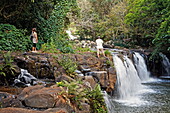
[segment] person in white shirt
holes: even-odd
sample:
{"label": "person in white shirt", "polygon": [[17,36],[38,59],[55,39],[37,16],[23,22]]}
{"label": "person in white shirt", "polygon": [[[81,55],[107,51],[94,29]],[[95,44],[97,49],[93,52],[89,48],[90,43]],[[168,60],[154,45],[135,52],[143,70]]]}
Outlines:
{"label": "person in white shirt", "polygon": [[103,40],[99,38],[101,37],[99,35],[96,41],[97,47],[96,45],[97,51],[97,57],[99,58],[100,54],[100,50],[105,58],[105,54],[103,48]]}
{"label": "person in white shirt", "polygon": [[38,38],[36,30],[36,28],[32,28],[32,35],[31,33],[33,45],[32,50],[34,52],[36,52],[36,45],[38,42]]}

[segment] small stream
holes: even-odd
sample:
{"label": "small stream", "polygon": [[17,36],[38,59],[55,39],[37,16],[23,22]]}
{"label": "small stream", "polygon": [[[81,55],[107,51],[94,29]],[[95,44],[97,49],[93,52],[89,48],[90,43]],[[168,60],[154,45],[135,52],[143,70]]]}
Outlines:
{"label": "small stream", "polygon": [[142,85],[146,87],[142,89],[135,95],[136,96],[130,98],[126,100],[118,100],[114,98],[107,95],[109,97],[107,97],[109,101],[108,102],[109,105],[108,105],[110,113],[170,113],[170,80],[164,80],[159,79],[155,80],[150,81],[152,82],[143,83]]}

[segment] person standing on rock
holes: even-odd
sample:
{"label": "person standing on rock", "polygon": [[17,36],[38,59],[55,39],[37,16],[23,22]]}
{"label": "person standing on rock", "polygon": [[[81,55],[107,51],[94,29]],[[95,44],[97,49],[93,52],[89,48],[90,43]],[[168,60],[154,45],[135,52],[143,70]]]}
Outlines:
{"label": "person standing on rock", "polygon": [[100,50],[105,58],[105,54],[103,48],[103,43],[104,43],[102,39],[101,40],[99,35],[97,39],[96,38],[96,43],[97,47],[96,45],[97,51],[97,57],[99,58],[100,54]]}
{"label": "person standing on rock", "polygon": [[32,39],[31,40],[33,43],[32,51],[35,52],[36,52],[36,45],[38,42],[38,38],[36,30],[36,28],[32,28],[32,34],[31,35]]}

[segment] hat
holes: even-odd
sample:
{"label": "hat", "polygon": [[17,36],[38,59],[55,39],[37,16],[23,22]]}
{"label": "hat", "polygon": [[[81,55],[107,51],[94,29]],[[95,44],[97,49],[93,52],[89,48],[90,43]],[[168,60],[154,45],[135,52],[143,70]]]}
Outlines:
{"label": "hat", "polygon": [[32,31],[36,31],[36,28],[32,28]]}

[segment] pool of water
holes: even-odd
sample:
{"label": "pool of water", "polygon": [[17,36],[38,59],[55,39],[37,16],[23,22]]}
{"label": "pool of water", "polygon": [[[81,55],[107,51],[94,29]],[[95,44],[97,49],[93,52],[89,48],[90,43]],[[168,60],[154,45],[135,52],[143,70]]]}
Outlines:
{"label": "pool of water", "polygon": [[170,113],[170,80],[166,80],[156,79],[158,80],[154,80],[146,83],[141,84],[145,87],[144,88],[140,90],[140,91],[136,93],[136,95],[132,97],[125,100],[114,99],[113,97],[109,97],[108,95],[106,103],[110,113]]}

